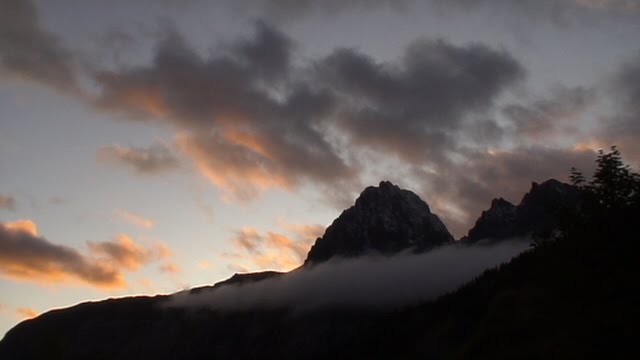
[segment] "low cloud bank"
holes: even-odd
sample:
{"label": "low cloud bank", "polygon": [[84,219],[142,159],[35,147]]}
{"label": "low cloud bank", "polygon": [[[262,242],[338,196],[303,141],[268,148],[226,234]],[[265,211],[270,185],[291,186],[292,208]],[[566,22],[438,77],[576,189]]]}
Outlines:
{"label": "low cloud bank", "polygon": [[301,311],[329,307],[391,308],[424,302],[454,290],[479,275],[485,270],[506,262],[529,248],[529,242],[524,239],[515,239],[496,244],[467,246],[458,245],[443,247],[424,254],[402,253],[392,257],[370,256],[353,259],[331,261],[309,268],[299,269],[280,277],[239,285],[228,285],[211,290],[194,293],[184,292],[174,295],[168,303],[169,307],[207,308],[226,311],[288,307]]}

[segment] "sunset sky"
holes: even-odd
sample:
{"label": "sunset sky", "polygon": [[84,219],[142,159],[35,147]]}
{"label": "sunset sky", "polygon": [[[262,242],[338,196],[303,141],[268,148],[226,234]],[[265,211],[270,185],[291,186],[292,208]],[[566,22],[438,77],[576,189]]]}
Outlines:
{"label": "sunset sky", "polygon": [[219,1],[139,0],[0,0],[0,336],[21,320],[58,307],[115,296],[166,293],[221,280],[237,272],[271,269],[289,270],[301,264],[310,245],[364,187],[387,179],[420,195],[457,238],[463,235],[494,196],[517,203],[533,182],[555,177],[566,181],[571,166],[591,170],[596,150],[616,144],[632,165],[640,164],[640,0],[415,0],[223,0]]}

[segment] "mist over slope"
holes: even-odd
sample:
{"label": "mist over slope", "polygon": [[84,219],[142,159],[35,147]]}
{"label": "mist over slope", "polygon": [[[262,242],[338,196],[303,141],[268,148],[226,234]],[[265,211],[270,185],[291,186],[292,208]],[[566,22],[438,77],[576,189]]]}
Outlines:
{"label": "mist over slope", "polygon": [[468,246],[462,244],[443,246],[425,253],[412,253],[407,251],[390,256],[377,254],[361,256],[356,258],[336,258],[312,267],[303,267],[283,275],[245,284],[230,284],[205,291],[193,292],[187,291],[174,295],[166,306],[204,308],[224,311],[228,310],[269,309],[287,307],[302,311],[310,311],[318,308],[345,307],[390,309],[424,302],[454,290],[488,269],[507,261],[529,248],[529,241],[521,238],[492,244]]}

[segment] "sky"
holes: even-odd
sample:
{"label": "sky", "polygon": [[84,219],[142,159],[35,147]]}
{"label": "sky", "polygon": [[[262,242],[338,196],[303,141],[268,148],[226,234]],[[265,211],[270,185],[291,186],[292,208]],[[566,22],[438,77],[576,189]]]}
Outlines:
{"label": "sky", "polygon": [[456,237],[463,236],[494,196],[518,202],[532,184],[552,177],[567,181],[571,166],[589,172],[599,149],[617,145],[627,161],[637,168],[640,159],[640,0],[528,0],[509,2],[497,0],[327,0],[223,0],[219,1],[137,0],[1,0],[0,5],[0,335],[20,321],[46,311],[86,301],[137,294],[168,293],[221,280],[236,272],[293,269],[303,262],[309,247],[365,187],[387,179],[420,195]]}

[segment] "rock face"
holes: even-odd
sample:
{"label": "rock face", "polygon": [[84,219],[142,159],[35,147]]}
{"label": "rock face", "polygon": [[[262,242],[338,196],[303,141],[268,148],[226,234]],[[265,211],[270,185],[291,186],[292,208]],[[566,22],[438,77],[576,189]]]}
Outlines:
{"label": "rock face", "polygon": [[429,206],[415,194],[410,191],[401,189],[389,182],[382,181],[377,188],[372,186],[365,189],[356,201],[354,206],[344,211],[327,229],[322,237],[318,238],[310,250],[304,265],[315,264],[326,261],[334,257],[353,257],[372,252],[390,254],[407,249],[413,248],[417,251],[423,251],[453,241],[452,236],[437,216],[431,212]]}
{"label": "rock face", "polygon": [[476,222],[473,228],[469,230],[466,240],[473,241],[489,238],[497,239],[511,237],[516,233],[517,219],[517,207],[511,203],[501,198],[497,198],[492,201],[491,206],[488,210],[483,211],[480,217]]}
{"label": "rock face", "polygon": [[539,184],[533,182],[530,191],[523,198],[520,203],[516,206],[501,198],[493,200],[489,209],[484,211],[473,227],[462,240],[473,242],[484,239],[491,239],[495,240],[526,235],[534,232],[539,233],[551,232],[558,227],[558,217],[557,212],[562,209],[575,209],[579,204],[579,191],[574,186],[551,179]]}

